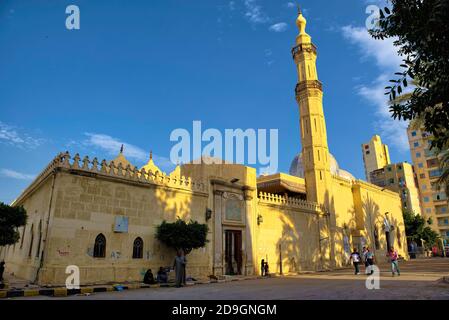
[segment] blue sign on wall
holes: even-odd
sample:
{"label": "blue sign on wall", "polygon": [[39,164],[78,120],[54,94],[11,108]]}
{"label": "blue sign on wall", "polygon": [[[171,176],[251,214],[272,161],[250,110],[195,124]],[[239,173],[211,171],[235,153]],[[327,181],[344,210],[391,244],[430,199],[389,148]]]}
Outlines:
{"label": "blue sign on wall", "polygon": [[127,233],[128,231],[128,217],[122,216],[117,216],[116,215],[115,220],[114,232],[123,233]]}

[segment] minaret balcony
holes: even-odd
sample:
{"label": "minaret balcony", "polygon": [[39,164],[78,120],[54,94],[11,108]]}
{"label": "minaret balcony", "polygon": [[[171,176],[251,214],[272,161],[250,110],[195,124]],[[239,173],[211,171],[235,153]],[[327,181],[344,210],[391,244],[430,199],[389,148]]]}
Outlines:
{"label": "minaret balcony", "polygon": [[309,44],[301,44],[294,47],[291,49],[293,60],[297,54],[301,52],[311,52],[316,55],[317,54],[317,50],[316,46],[312,43],[307,43]]}
{"label": "minaret balcony", "polygon": [[308,80],[300,82],[296,85],[295,92],[297,96],[306,91],[316,89],[320,91],[322,91],[322,83],[318,80]]}

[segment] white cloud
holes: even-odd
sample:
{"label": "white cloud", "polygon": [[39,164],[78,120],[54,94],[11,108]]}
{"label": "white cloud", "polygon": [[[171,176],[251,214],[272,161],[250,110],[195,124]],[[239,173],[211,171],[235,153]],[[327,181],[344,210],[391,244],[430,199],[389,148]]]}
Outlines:
{"label": "white cloud", "polygon": [[399,70],[399,66],[402,62],[402,57],[398,55],[397,50],[394,46],[392,39],[381,40],[377,40],[371,37],[366,28],[360,27],[349,26],[341,27],[342,36],[353,44],[358,47],[362,61],[373,60],[379,70],[379,75],[375,80],[370,83],[360,85],[356,87],[357,93],[367,101],[371,105],[376,108],[375,113],[376,117],[373,125],[387,143],[394,147],[401,152],[406,152],[409,148],[408,140],[406,130],[407,126],[407,122],[399,121],[392,118],[389,109],[388,98],[385,94],[385,87],[393,74]]}
{"label": "white cloud", "polygon": [[229,4],[229,9],[230,11],[234,11],[235,9],[235,1],[230,1]]}
{"label": "white cloud", "polygon": [[363,61],[373,57],[377,66],[383,69],[387,68],[390,71],[399,69],[399,65],[402,63],[402,59],[398,54],[396,49],[393,44],[394,40],[393,39],[377,40],[371,37],[366,28],[362,27],[355,27],[350,25],[348,26],[343,26],[341,30],[344,37],[359,48]]}
{"label": "white cloud", "polygon": [[35,148],[42,144],[45,141],[42,139],[37,139],[32,137],[27,134],[23,133],[19,133],[15,127],[6,124],[0,121],[0,143],[2,143],[15,146],[20,148],[24,148],[31,149]]}
{"label": "white cloud", "polygon": [[256,3],[256,0],[245,0],[244,2],[246,10],[245,15],[251,23],[256,24],[263,24],[269,22],[269,18],[262,10],[261,6]]}
{"label": "white cloud", "polygon": [[36,175],[31,174],[27,174],[21,173],[13,170],[2,168],[4,169],[0,169],[0,175],[4,177],[21,180],[32,180],[34,179]]}
{"label": "white cloud", "polygon": [[269,29],[270,31],[279,32],[284,32],[287,28],[288,27],[287,23],[283,22],[279,22],[281,23],[277,23],[270,26]]}
{"label": "white cloud", "polygon": [[[94,147],[104,151],[111,156],[117,156],[119,152],[122,145],[124,146],[124,154],[127,158],[139,161],[140,162],[147,162],[149,158],[149,153],[139,147],[121,140],[122,139],[115,138],[105,134],[93,133],[84,133],[88,138],[81,143],[86,147]],[[174,168],[174,164],[167,158],[158,156],[153,154],[153,159],[156,165],[158,165],[161,169],[166,171],[170,171]]]}
{"label": "white cloud", "polygon": [[357,87],[357,93],[370,103],[372,106],[376,107],[376,120],[374,121],[374,125],[381,133],[382,138],[390,145],[395,147],[401,152],[407,152],[409,148],[408,140],[406,131],[408,123],[403,121],[394,120],[389,112],[388,97],[384,94],[385,90],[384,88],[386,83],[388,82],[389,74],[382,74],[374,81],[368,85],[361,85]]}
{"label": "white cloud", "polygon": [[118,154],[122,145],[124,145],[124,154],[128,157],[140,161],[144,161],[148,159],[148,153],[142,149],[138,147],[131,144],[125,142],[119,139],[104,134],[90,133],[84,133],[89,138],[83,142],[84,145],[96,147],[105,151],[109,154],[113,156]]}
{"label": "white cloud", "polygon": [[296,6],[296,4],[292,2],[289,2],[285,5],[289,8],[295,8]]}

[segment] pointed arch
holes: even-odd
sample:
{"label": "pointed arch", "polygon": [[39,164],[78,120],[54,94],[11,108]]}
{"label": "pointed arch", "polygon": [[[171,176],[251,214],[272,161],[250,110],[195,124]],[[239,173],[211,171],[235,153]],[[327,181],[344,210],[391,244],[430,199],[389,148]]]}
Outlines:
{"label": "pointed arch", "polygon": [[106,254],[106,239],[104,235],[100,233],[101,234],[98,234],[95,240],[93,256],[96,258],[104,258]]}
{"label": "pointed arch", "polygon": [[143,257],[143,242],[142,238],[138,237],[134,240],[133,247],[133,253],[132,258],[135,259],[142,259]]}

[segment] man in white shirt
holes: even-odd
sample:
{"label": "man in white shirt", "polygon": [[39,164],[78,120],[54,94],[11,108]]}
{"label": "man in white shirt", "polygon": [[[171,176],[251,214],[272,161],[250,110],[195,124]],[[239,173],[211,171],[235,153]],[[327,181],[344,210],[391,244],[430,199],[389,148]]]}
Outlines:
{"label": "man in white shirt", "polygon": [[352,260],[354,267],[355,271],[355,275],[359,275],[360,273],[359,269],[359,265],[361,260],[360,254],[358,252],[356,248],[355,247],[351,255],[350,259]]}

